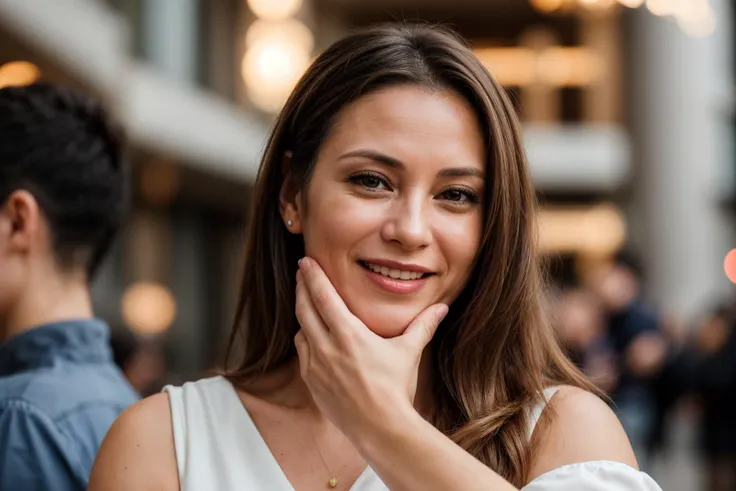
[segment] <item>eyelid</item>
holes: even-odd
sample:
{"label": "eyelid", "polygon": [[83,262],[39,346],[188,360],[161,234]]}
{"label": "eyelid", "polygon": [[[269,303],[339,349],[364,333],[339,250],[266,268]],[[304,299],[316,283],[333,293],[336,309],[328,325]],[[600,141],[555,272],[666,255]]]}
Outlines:
{"label": "eyelid", "polygon": [[[443,194],[448,192],[455,191],[460,192],[465,194],[467,199],[464,203],[468,203],[473,204],[478,203],[480,199],[478,192],[477,192],[471,188],[464,186],[452,186],[442,190],[439,194],[440,197]],[[451,202],[456,203],[463,203],[458,201],[450,200]]]}
{"label": "eyelid", "polygon": [[375,171],[367,170],[365,171],[360,171],[350,175],[348,178],[348,181],[358,184],[360,183],[356,182],[361,178],[367,177],[371,177],[379,180],[389,189],[393,189],[390,180],[384,175]]}

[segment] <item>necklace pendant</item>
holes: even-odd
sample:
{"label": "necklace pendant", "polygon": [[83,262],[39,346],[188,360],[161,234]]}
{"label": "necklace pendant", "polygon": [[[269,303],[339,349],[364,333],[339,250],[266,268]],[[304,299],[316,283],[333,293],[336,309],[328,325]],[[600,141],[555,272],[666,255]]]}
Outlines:
{"label": "necklace pendant", "polygon": [[337,478],[333,477],[329,479],[328,483],[327,483],[330,488],[334,488],[337,486],[338,482]]}

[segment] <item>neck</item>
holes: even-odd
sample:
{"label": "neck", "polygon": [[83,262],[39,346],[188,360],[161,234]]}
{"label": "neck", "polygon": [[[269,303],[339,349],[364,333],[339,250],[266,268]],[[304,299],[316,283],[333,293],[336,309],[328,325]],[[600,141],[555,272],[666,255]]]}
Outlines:
{"label": "neck", "polygon": [[[243,390],[269,403],[288,408],[320,412],[307,386],[301,377],[298,358],[294,357],[283,365],[271,371],[267,374],[256,378],[243,385]],[[434,410],[434,402],[432,388],[432,353],[428,346],[422,355],[419,367],[417,386],[414,403],[415,408],[426,420],[430,421]]]}
{"label": "neck", "polygon": [[41,325],[57,322],[80,319],[88,319],[93,317],[91,298],[85,274],[81,273],[73,273],[59,276],[53,275],[46,276],[37,281],[29,281],[27,286],[5,320],[0,326],[0,342],[4,342],[17,335]]}

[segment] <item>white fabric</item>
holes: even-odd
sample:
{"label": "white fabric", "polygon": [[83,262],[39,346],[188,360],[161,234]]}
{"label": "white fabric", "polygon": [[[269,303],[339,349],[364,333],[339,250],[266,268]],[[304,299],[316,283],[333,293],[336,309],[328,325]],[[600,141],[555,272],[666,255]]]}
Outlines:
{"label": "white fabric", "polygon": [[[181,491],[215,490],[220,491],[295,491],[254,424],[232,385],[221,376],[184,384],[181,388],[169,386],[163,388],[170,396],[175,447]],[[623,464],[613,462],[597,461],[564,466],[540,476],[524,487],[522,491],[661,491],[659,487],[649,476]],[[349,491],[385,491],[389,490],[374,471],[368,466]],[[545,400],[531,410],[531,432],[548,401],[558,389],[553,387],[545,391]]]}
{"label": "white fabric", "polygon": [[529,427],[529,438],[531,439],[533,433],[541,417],[542,413],[553,396],[558,392],[559,388],[558,386],[553,386],[555,387],[550,387],[544,390],[543,394],[544,400],[535,405],[531,408],[529,418],[530,418]]}
{"label": "white fabric", "polygon": [[524,487],[522,491],[662,491],[653,479],[646,474],[622,463],[607,461],[594,461],[588,462],[566,465],[541,475]]}
{"label": "white fabric", "polygon": [[[260,434],[231,384],[221,376],[193,382],[186,383],[181,387],[168,386],[163,389],[168,392],[171,404],[175,448],[181,491],[215,490],[220,491],[295,491]],[[351,487],[351,491],[385,491],[386,487],[371,468],[367,468]]]}

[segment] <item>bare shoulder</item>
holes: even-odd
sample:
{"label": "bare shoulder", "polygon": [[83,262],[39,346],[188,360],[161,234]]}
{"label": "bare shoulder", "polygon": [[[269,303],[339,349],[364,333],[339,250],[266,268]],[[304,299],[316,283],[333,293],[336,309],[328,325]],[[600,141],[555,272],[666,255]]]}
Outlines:
{"label": "bare shoulder", "polygon": [[88,489],[92,491],[102,490],[113,491],[134,489],[141,490],[178,490],[179,486],[170,405],[168,394],[161,393],[143,400],[126,409],[117,419],[108,432],[101,446],[91,473]]}
{"label": "bare shoulder", "polygon": [[533,445],[536,449],[532,459],[530,477],[533,478],[567,464],[601,460],[619,462],[638,468],[635,456],[628,439],[617,417],[605,402],[595,395],[579,388],[566,386],[561,388],[551,399],[545,412],[551,410],[549,424],[542,424],[533,436]]}

